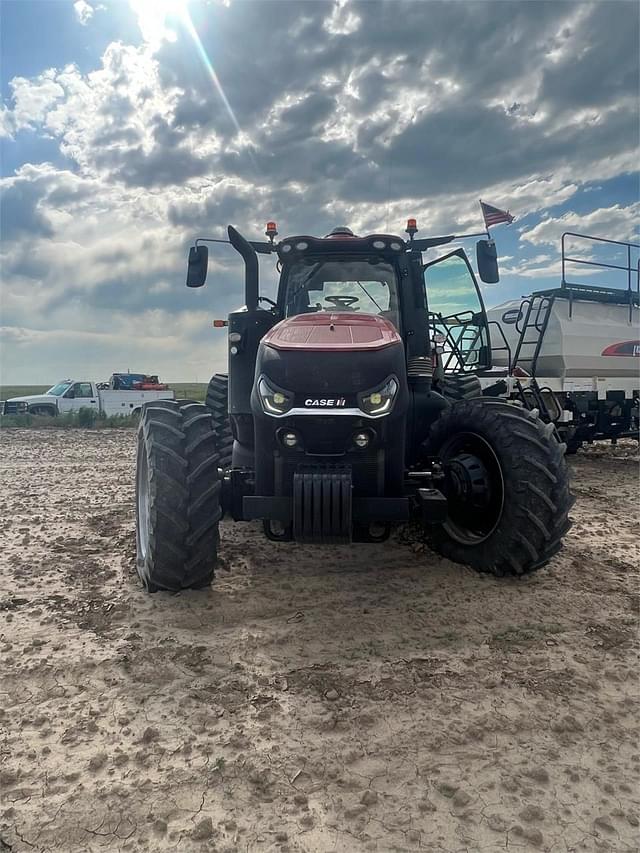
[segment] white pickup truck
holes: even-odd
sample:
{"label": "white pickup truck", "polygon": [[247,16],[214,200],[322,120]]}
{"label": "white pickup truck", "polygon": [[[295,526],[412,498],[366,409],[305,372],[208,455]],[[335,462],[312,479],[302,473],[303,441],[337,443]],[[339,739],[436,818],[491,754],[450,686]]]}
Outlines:
{"label": "white pickup truck", "polygon": [[42,394],[11,398],[2,404],[2,413],[6,415],[12,414],[57,415],[77,411],[84,408],[91,409],[106,416],[119,415],[125,416],[139,414],[142,405],[147,402],[160,399],[174,399],[175,395],[172,390],[142,390],[136,389],[116,390],[109,388],[107,383],[96,383],[88,381],[62,380]]}

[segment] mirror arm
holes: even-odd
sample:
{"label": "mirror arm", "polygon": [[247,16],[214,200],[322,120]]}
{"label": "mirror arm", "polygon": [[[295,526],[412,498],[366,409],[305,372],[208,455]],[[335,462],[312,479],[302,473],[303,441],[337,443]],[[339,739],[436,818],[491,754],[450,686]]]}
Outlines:
{"label": "mirror arm", "polygon": [[262,254],[269,254],[277,251],[277,244],[268,242],[252,241],[248,241],[257,253]]}
{"label": "mirror arm", "polygon": [[484,232],[470,233],[471,234],[454,235],[454,239],[463,239],[479,237],[485,237],[491,239],[490,235],[488,231],[482,231]]}
{"label": "mirror arm", "polygon": [[464,234],[457,234],[431,238],[421,238],[415,239],[408,244],[407,248],[421,251],[425,251],[431,248],[450,243],[456,240],[469,239],[479,237],[484,237],[491,239],[487,231]]}
{"label": "mirror arm", "polygon": [[221,243],[230,244],[229,240],[220,239],[212,238],[197,238],[194,244],[196,247],[201,243]]}
{"label": "mirror arm", "polygon": [[[268,254],[277,251],[277,245],[272,243],[256,241],[248,241],[251,246],[255,249],[255,251],[261,254]],[[201,243],[220,243],[229,245],[233,245],[230,240],[226,239],[210,238],[196,238],[195,243],[196,247]]]}
{"label": "mirror arm", "polygon": [[415,239],[408,244],[407,248],[410,250],[416,250],[422,252],[434,247],[447,244],[451,242],[455,239],[455,235],[448,235],[448,236],[429,238],[423,238]]}

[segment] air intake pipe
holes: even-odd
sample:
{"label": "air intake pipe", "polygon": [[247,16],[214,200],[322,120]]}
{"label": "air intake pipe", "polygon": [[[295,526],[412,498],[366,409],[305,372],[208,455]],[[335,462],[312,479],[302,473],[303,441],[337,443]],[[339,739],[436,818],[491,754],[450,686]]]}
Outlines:
{"label": "air intake pipe", "polygon": [[229,225],[227,230],[229,239],[232,245],[243,258],[245,265],[245,302],[248,311],[255,311],[258,307],[259,288],[258,275],[258,262],[257,255],[254,249],[251,245],[233,226]]}

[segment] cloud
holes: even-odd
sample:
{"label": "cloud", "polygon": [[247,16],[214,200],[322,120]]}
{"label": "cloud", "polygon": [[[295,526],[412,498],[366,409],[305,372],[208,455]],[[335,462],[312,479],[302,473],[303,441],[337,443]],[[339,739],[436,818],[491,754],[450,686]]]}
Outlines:
{"label": "cloud", "polygon": [[77,0],[74,3],[74,10],[77,18],[81,25],[86,26],[93,15],[95,10],[86,0]]}
{"label": "cloud", "polygon": [[324,27],[330,35],[349,35],[357,31],[361,23],[361,17],[351,10],[350,6],[346,0],[337,0],[334,5],[331,15],[324,20]]}
{"label": "cloud", "polygon": [[536,245],[549,245],[558,246],[563,232],[570,231],[608,238],[613,234],[620,240],[637,241],[640,235],[640,202],[625,207],[618,204],[604,208],[599,208],[588,213],[567,212],[559,217],[546,217],[534,227],[521,230],[521,240]]}
{"label": "cloud", "polygon": [[18,130],[29,127],[34,127],[43,123],[46,116],[56,102],[65,97],[65,90],[56,79],[56,73],[54,69],[49,69],[34,79],[29,79],[22,77],[15,77],[10,82],[14,107],[10,114],[13,127]]}
{"label": "cloud", "polygon": [[14,241],[22,236],[26,239],[36,240],[53,236],[54,232],[50,221],[42,211],[43,189],[39,183],[26,177],[4,181],[2,196],[0,200],[0,231],[3,241]]}
{"label": "cloud", "polygon": [[[193,352],[203,369],[223,369],[224,347],[212,352],[206,324],[213,307],[222,313],[242,301],[242,273],[232,252],[222,247],[212,253],[210,287],[194,294],[184,287],[185,249],[194,235],[222,236],[229,221],[256,236],[273,217],[282,233],[327,233],[335,224],[348,224],[360,233],[399,229],[408,215],[418,216],[422,235],[477,230],[479,196],[510,208],[519,220],[531,216],[520,237],[525,256],[504,270],[507,276],[555,275],[558,238],[564,229],[631,235],[638,206],[599,202],[601,208],[581,214],[575,200],[588,185],[618,179],[638,169],[638,12],[637,4],[438,2],[399,5],[395,2],[269,2],[245,2],[188,4],[195,29],[242,132],[238,131],[187,28],[163,13],[171,4],[133,3],[142,31],[135,44],[129,34],[111,42],[87,72],[73,63],[12,79],[1,122],[5,135],[24,133],[57,145],[62,165],[26,163],[2,184],[3,323],[31,331],[55,329],[111,336],[115,326],[129,330],[130,343],[112,342],[114,354],[136,347],[135,328],[169,337],[182,326],[197,337]],[[96,6],[81,0],[74,5],[81,24]],[[550,216],[547,210],[567,204],[576,212]]]}
{"label": "cloud", "polygon": [[[622,3],[612,31],[616,40],[624,35],[625,54],[613,57],[601,13],[580,4],[540,4],[536,15],[518,5],[506,17],[500,4],[470,4],[414,6],[410,17],[398,16],[395,4],[379,3],[372,8],[356,3],[290,5],[289,25],[274,30],[253,2],[211,9],[212,24],[202,35],[205,52],[216,61],[219,79],[244,133],[240,138],[184,27],[173,42],[162,40],[135,47],[113,42],[104,54],[102,68],[83,76],[74,66],[15,82],[14,120],[18,126],[38,124],[59,140],[62,152],[87,170],[136,187],[184,186],[194,178],[233,176],[249,185],[267,184],[274,195],[292,180],[314,189],[321,207],[337,200],[363,210],[393,198],[465,199],[482,192],[517,198],[524,183],[529,187],[527,202],[535,209],[548,205],[550,184],[559,199],[579,183],[576,176],[607,179],[615,160],[618,172],[633,169],[638,145],[633,8]],[[571,58],[571,87],[551,83],[567,67],[566,50],[578,43],[584,48]],[[591,80],[594,61],[600,77],[616,79],[615,97],[606,85],[579,87],[580,78]],[[246,55],[252,55],[251,78],[247,77]],[[346,29],[335,21],[360,21]],[[242,42],[244,51],[230,51],[230,45]],[[291,33],[301,28],[305,37],[291,38]]]}

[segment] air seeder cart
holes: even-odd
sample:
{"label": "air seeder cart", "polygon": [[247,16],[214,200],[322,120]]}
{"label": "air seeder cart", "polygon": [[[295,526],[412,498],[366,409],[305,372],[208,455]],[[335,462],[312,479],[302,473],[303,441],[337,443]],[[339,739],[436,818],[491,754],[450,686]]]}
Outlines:
{"label": "air seeder cart", "polygon": [[[569,525],[570,497],[564,451],[551,424],[545,425],[536,414],[510,402],[482,398],[476,372],[491,366],[491,353],[486,314],[475,277],[465,252],[458,248],[425,265],[423,251],[453,242],[454,236],[417,239],[415,219],[408,222],[408,240],[387,233],[359,237],[340,227],[326,237],[295,236],[277,242],[275,223],[267,225],[268,242],[248,241],[230,225],[228,238],[245,263],[245,306],[228,317],[229,375],[212,378],[207,405],[186,401],[162,401],[145,407],[139,431],[137,471],[137,567],[148,591],[204,587],[213,579],[219,540],[218,523],[224,514],[238,522],[261,519],[266,536],[277,541],[318,544],[384,541],[393,525],[412,520],[422,525],[432,549],[450,558],[495,575],[521,574],[543,567],[558,550]],[[281,273],[276,301],[259,296],[257,253],[276,256]],[[479,275],[487,283],[499,280],[495,245],[482,239],[476,244]],[[208,253],[203,239],[190,250],[187,286],[200,287],[205,283]]]}
{"label": "air seeder cart", "polygon": [[512,300],[488,310],[493,347],[491,370],[480,375],[484,393],[521,401],[526,407],[536,407],[542,419],[555,425],[569,452],[576,452],[583,443],[604,440],[615,442],[620,438],[639,438],[640,420],[640,244],[566,231],[561,238],[561,281],[559,287],[536,292],[521,300]]}

